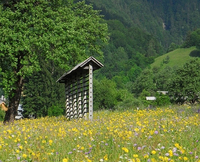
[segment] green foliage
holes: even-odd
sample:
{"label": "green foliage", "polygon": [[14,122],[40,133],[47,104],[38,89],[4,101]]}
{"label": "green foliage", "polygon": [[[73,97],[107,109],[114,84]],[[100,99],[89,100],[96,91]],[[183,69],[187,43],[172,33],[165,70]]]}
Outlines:
{"label": "green foliage", "polygon": [[153,74],[153,79],[156,86],[156,89],[162,91],[167,91],[169,87],[168,87],[170,82],[174,75],[174,69],[168,66],[167,65],[164,69],[160,68],[159,67],[157,72],[154,66],[153,70],[152,68]]}
{"label": "green foliage", "polygon": [[121,72],[122,75],[121,76],[119,75],[114,76],[112,79],[112,82],[113,80],[116,84],[116,88],[119,89],[124,89],[126,84],[129,80],[129,78],[124,76],[123,72],[122,74]]}
{"label": "green foliage", "polygon": [[6,95],[11,89],[16,88],[14,84],[17,76],[27,76],[40,69],[40,63],[39,65],[38,55],[43,56],[44,60],[52,59],[57,64],[63,68],[68,69],[70,64],[74,64],[82,60],[86,53],[86,48],[88,52],[96,52],[101,53],[100,48],[96,41],[106,41],[106,32],[107,28],[105,23],[98,23],[102,20],[99,15],[99,11],[94,11],[91,6],[85,5],[83,1],[72,5],[69,3],[64,7],[60,2],[55,6],[51,5],[51,2],[41,0],[37,3],[25,3],[28,1],[24,0],[15,4],[15,10],[13,11],[9,8],[4,8],[0,5],[0,23],[2,27],[0,34],[1,37],[0,48],[1,69],[2,68],[1,74],[3,78],[2,85],[3,83]]}
{"label": "green foliage", "polygon": [[0,110],[0,121],[3,121],[5,116],[5,111],[1,110],[1,107]]}
{"label": "green foliage", "polygon": [[144,70],[143,70],[141,74],[138,77],[134,83],[133,91],[132,92],[137,96],[138,96],[145,90],[151,93],[154,93],[155,89],[156,91],[156,86],[153,80],[153,78],[152,71],[150,69],[146,69]]}
{"label": "green foliage", "polygon": [[94,81],[94,110],[101,109],[114,109],[114,107],[117,103],[117,97],[119,98],[117,94],[116,84],[112,81],[105,78],[99,81],[95,80]]}
{"label": "green foliage", "polygon": [[196,29],[195,31],[190,32],[187,36],[185,41],[182,46],[185,48],[190,48],[188,47],[196,46],[198,50],[199,48],[200,50],[200,29]]}
{"label": "green foliage", "polygon": [[135,108],[141,105],[141,102],[133,96],[134,95],[125,88],[126,87],[121,88],[117,88],[115,82],[111,80],[105,78],[99,81],[95,80],[94,81],[94,110],[107,109],[112,109],[122,110]]}
{"label": "green foliage", "polygon": [[[108,38],[107,29],[107,25],[103,22],[102,18],[99,14],[99,11],[93,10],[92,5],[87,5],[83,2],[72,3],[74,1],[68,1],[64,4],[62,4],[62,0],[56,1],[52,0],[48,1],[42,0],[33,1],[25,0],[21,0],[14,3],[8,2],[0,5],[0,24],[1,28],[0,33],[1,40],[0,45],[0,75],[2,78],[2,82],[0,83],[3,87],[5,94],[10,100],[9,107],[14,110],[9,111],[6,117],[9,122],[10,112],[16,113],[17,107],[19,103],[25,77],[27,77],[41,69],[40,58],[44,59],[47,62],[51,60],[58,66],[66,70],[83,60],[88,54],[92,53],[102,55],[101,47],[106,43]],[[14,116],[12,113],[12,121]]]}
{"label": "green foliage", "polygon": [[[64,84],[62,84],[56,83],[56,81],[63,73],[63,71],[52,62],[47,63],[46,64],[44,60],[40,59],[41,69],[42,70],[38,72],[34,72],[33,75],[27,78],[24,87],[23,95],[22,99],[23,103],[23,107],[25,111],[24,114],[25,117],[28,117],[29,114],[34,114],[39,117],[40,116],[46,116],[50,114],[51,116],[55,115],[60,114],[60,109],[64,110],[65,97]],[[56,112],[55,108],[59,108]],[[55,113],[57,114],[52,114]]]}
{"label": "green foliage", "polygon": [[52,105],[54,106],[48,108],[48,116],[52,117],[53,116],[59,116],[64,115],[64,111],[65,113],[64,109],[56,105]]}
{"label": "green foliage", "polygon": [[146,100],[146,97],[154,96],[155,92],[150,92],[144,89],[143,89],[138,98],[142,103],[143,107],[147,108],[148,107],[151,105],[152,106],[156,106],[156,101],[154,100]]}
{"label": "green foliage", "polygon": [[178,103],[182,104],[187,101],[188,102],[192,104],[196,103],[194,102],[199,102],[200,83],[200,60],[198,59],[193,59],[186,63],[185,63],[183,67],[178,68],[175,72],[175,74],[170,83],[169,89],[169,93],[170,95],[176,103]]}
{"label": "green foliage", "polygon": [[155,105],[158,106],[169,106],[171,104],[170,99],[171,98],[167,95],[165,95],[161,93],[156,93],[155,97],[156,97]]}
{"label": "green foliage", "polygon": [[168,52],[170,52],[180,47],[176,44],[172,42],[169,47],[167,51]]}
{"label": "green foliage", "polygon": [[140,74],[141,71],[154,61],[154,58],[162,53],[162,49],[158,41],[151,35],[145,32],[138,28],[132,27],[127,27],[119,21],[117,20],[107,20],[108,25],[110,34],[110,40],[108,46],[103,50],[104,54],[105,61],[104,62],[105,67],[99,72],[108,78],[111,79],[116,76],[119,76],[125,78],[126,82],[133,81],[135,81],[136,77]]}
{"label": "green foliage", "polygon": [[0,96],[4,95],[3,89],[1,87],[0,90]]}
{"label": "green foliage", "polygon": [[[110,1],[104,0],[98,1],[100,0],[87,0],[87,2],[91,2],[96,8],[101,9],[103,14],[107,20],[111,20],[116,19],[123,23],[124,25],[129,27],[131,26],[138,27],[144,31],[154,35],[161,43],[165,50],[167,50],[173,41],[176,45],[181,45],[187,33],[200,26],[200,10],[199,12],[200,2],[197,0],[189,1],[187,0],[183,1],[155,0],[140,1],[126,0]],[[154,51],[150,50],[150,53]]]}
{"label": "green foliage", "polygon": [[138,108],[138,107],[142,107],[143,105],[141,101],[133,96],[132,94],[129,95],[132,96],[125,99],[121,102],[118,103],[116,107],[116,110],[123,110],[121,111],[127,110],[131,110],[129,109],[134,110]]}
{"label": "green foliage", "polygon": [[166,58],[163,59],[163,64],[168,64],[170,60],[170,58],[167,54]]}
{"label": "green foliage", "polygon": [[[162,106],[169,106],[171,104],[170,99],[171,98],[167,95],[161,94],[163,93],[153,92],[155,93],[149,92],[144,89],[141,94],[140,93],[139,99],[142,103],[145,108],[146,106],[146,108],[150,106],[150,105],[155,107]],[[150,97],[148,96],[153,96],[157,99],[155,100],[146,100],[146,97]]]}

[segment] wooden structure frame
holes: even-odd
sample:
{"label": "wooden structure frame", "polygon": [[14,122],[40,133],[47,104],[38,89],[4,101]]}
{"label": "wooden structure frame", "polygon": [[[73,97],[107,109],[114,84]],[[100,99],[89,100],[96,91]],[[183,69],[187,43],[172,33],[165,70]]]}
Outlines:
{"label": "wooden structure frame", "polygon": [[57,81],[57,82],[61,83],[65,83],[66,103],[66,117],[69,119],[86,117],[87,119],[87,113],[89,113],[89,119],[92,120],[93,118],[93,71],[103,67],[103,64],[101,63],[93,57],[89,57],[89,58],[77,65],[72,69],[66,73],[63,74]]}

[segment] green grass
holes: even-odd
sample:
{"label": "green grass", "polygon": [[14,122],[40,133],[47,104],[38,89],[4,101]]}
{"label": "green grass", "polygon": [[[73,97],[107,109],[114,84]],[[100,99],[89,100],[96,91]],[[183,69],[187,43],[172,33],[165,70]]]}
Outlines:
{"label": "green grass", "polygon": [[[155,59],[155,62],[151,64],[151,67],[159,67],[161,66],[163,68],[167,66],[174,67],[181,66],[183,65],[192,58],[196,57],[200,57],[199,51],[195,48],[197,47],[191,47],[189,48],[179,48],[175,50],[165,54]],[[169,57],[169,62],[167,63],[163,63],[163,59],[164,61],[168,55]]]}

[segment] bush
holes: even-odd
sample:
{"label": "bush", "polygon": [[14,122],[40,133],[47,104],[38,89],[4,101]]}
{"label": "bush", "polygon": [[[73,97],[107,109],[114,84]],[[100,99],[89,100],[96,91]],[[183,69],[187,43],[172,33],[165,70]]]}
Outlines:
{"label": "bush", "polygon": [[116,85],[114,81],[113,81],[105,78],[99,81],[98,81],[94,79],[94,110],[107,109],[114,109],[114,108],[117,103],[117,101],[119,97],[117,93]]}
{"label": "bush", "polygon": [[4,111],[0,109],[0,121],[3,121],[5,116],[5,112]]}
{"label": "bush", "polygon": [[135,109],[138,107],[142,106],[142,102],[138,99],[133,96],[134,95],[129,92],[127,91],[129,90],[118,90],[118,101],[119,101],[117,105],[116,104],[116,109],[119,110]]}
{"label": "bush", "polygon": [[59,107],[61,106],[54,105],[48,108],[48,116],[52,117],[53,116],[59,116],[64,115],[64,108]]}
{"label": "bush", "polygon": [[[165,95],[161,93],[149,92],[145,90],[142,90],[144,91],[140,94],[139,98],[143,104],[144,108],[145,107],[151,106],[150,105],[154,107],[157,106],[167,106],[171,104],[170,99],[171,98],[167,95]],[[155,96],[156,98],[156,100],[151,100],[153,101],[147,100],[146,99],[147,96]]]}
{"label": "bush", "polygon": [[171,98],[167,95],[162,94],[160,93],[156,93],[156,106],[167,106],[171,104],[170,99]]}

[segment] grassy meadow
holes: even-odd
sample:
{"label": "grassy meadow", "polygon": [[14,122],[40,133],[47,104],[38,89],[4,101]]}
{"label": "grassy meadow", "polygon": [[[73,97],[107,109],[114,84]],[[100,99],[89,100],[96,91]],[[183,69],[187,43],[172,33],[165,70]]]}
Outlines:
{"label": "grassy meadow", "polygon": [[44,161],[51,162],[101,162],[105,161],[112,162],[169,162],[177,161],[200,162],[200,115],[189,106],[171,108],[159,108],[151,110],[108,111],[104,111],[94,112],[94,119],[92,122],[88,120],[83,119],[68,121],[63,117],[48,117],[31,120],[26,119],[17,121],[12,125],[8,125],[4,126],[3,123],[0,123],[0,161],[3,162],[22,162],[40,162]]}
{"label": "grassy meadow", "polygon": [[[151,64],[151,67],[160,67],[160,65],[163,69],[165,66],[175,67],[173,66],[181,66],[183,65],[192,58],[196,57],[200,57],[200,53],[199,52],[196,48],[197,47],[192,47],[188,48],[179,48],[175,50],[165,54],[156,58],[155,59],[154,63]],[[166,59],[167,55],[169,58],[169,62],[167,64],[163,64],[163,60]]]}

